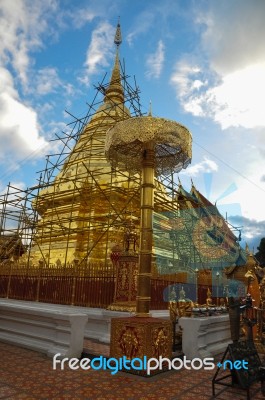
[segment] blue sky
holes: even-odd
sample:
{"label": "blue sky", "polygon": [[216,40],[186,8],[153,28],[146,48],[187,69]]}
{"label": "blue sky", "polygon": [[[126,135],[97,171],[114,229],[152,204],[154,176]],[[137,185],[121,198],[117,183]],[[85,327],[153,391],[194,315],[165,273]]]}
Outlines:
{"label": "blue sky", "polygon": [[48,141],[63,130],[70,120],[65,110],[69,111],[77,117],[85,115],[87,109],[86,102],[91,102],[95,94],[94,85],[101,81],[105,73],[109,74],[113,66],[115,50],[113,39],[119,15],[123,40],[120,50],[120,58],[125,61],[126,71],[133,81],[134,75],[141,92],[142,111],[147,113],[151,99],[153,115],[173,119],[187,126],[193,134],[193,158],[191,166],[179,174],[185,188],[189,190],[191,177],[197,188],[213,202],[217,201],[220,210],[236,226],[243,226],[243,246],[246,240],[251,248],[258,245],[261,237],[265,237],[265,114],[264,110],[265,98],[265,2],[261,0],[224,0],[220,1],[186,0],[102,0],[98,1],[38,0],[0,0],[0,192],[4,192],[8,183],[21,188],[35,184],[38,176],[36,172],[45,167],[45,155],[54,149]]}

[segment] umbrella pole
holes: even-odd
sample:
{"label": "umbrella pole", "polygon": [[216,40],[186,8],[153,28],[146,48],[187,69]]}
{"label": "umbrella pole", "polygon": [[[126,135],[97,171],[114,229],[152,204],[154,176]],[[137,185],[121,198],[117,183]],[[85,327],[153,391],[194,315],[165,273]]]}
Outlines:
{"label": "umbrella pole", "polygon": [[136,316],[141,317],[148,317],[149,315],[151,296],[151,274],[152,252],[153,228],[154,193],[154,143],[151,141],[146,143],[142,155],[142,166],[141,189],[141,208],[140,231],[139,271],[136,303]]}

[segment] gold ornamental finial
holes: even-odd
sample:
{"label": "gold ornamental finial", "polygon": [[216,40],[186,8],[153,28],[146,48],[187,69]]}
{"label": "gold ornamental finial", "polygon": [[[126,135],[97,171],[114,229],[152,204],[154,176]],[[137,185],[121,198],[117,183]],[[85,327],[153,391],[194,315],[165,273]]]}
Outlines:
{"label": "gold ornamental finial", "polygon": [[120,68],[119,53],[119,47],[122,42],[120,23],[118,19],[118,22],[115,36],[114,41],[117,47],[116,50],[116,54],[114,66],[109,86],[106,91],[105,96],[105,102],[110,102],[116,104],[123,104],[124,102],[124,93],[123,88],[121,82]]}
{"label": "gold ornamental finial", "polygon": [[245,250],[248,255],[250,253],[248,244],[246,242]]}
{"label": "gold ornamental finial", "polygon": [[116,27],[116,32],[114,40],[115,45],[116,43],[117,48],[119,47],[122,42],[122,39],[120,25],[120,16],[118,19],[117,29]]}
{"label": "gold ornamental finial", "polygon": [[149,111],[148,115],[151,116],[152,116],[152,102],[150,99],[149,106]]}

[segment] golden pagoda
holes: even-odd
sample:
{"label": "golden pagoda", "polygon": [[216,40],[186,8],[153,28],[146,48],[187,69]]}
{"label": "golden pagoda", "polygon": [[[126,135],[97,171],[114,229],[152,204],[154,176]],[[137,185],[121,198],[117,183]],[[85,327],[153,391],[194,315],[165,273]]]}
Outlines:
{"label": "golden pagoda", "polygon": [[[121,37],[120,24],[118,23],[114,42],[116,46],[116,55],[109,86],[101,88],[104,100],[78,135],[78,140],[65,159],[60,170],[54,180],[40,191],[33,202],[33,206],[40,216],[37,226],[30,257],[31,262],[37,265],[40,260],[47,265],[69,265],[75,262],[93,265],[97,269],[107,265],[111,268],[111,262],[110,255],[113,248],[123,247],[124,235],[128,226],[133,221],[139,232],[140,202],[140,175],[127,172],[114,167],[106,160],[104,147],[107,132],[118,122],[131,117],[131,111],[125,106],[126,101],[122,81],[119,57],[119,47],[121,43]],[[157,181],[156,210],[172,208],[168,204],[171,200],[167,195],[164,186]]]}
{"label": "golden pagoda", "polygon": [[115,39],[117,48],[115,61],[109,86],[105,90],[103,102],[82,130],[75,145],[64,162],[63,166],[53,182],[46,188],[41,190],[35,201],[34,207],[41,217],[34,240],[35,244],[31,251],[31,257],[34,263],[41,259],[51,264],[58,263],[64,264],[71,263],[75,260],[95,263],[104,262],[108,258],[113,244],[122,240],[121,228],[124,221],[125,212],[131,209],[137,209],[138,197],[134,194],[138,193],[137,179],[113,169],[105,158],[104,149],[106,133],[116,122],[130,117],[130,111],[125,105],[123,88],[121,82],[119,55],[119,46],[121,42],[120,27],[118,23]]}
{"label": "golden pagoda", "polygon": [[[141,195],[141,176],[138,170],[138,150],[134,146],[135,156],[130,158],[131,165],[123,169],[107,160],[105,153],[106,139],[112,128],[125,120],[128,127],[121,135],[128,136],[132,120],[154,121],[156,117],[142,115],[138,94],[138,87],[132,89],[120,64],[119,50],[121,42],[121,30],[118,22],[115,38],[116,54],[109,84],[101,83],[85,117],[73,120],[74,129],[58,138],[62,148],[53,156],[47,156],[47,164],[37,185],[24,191],[10,187],[4,196],[0,196],[1,224],[0,235],[14,233],[13,220],[17,222],[17,233],[21,243],[21,257],[12,261],[0,241],[0,248],[5,258],[0,263],[0,272],[6,279],[4,294],[16,293],[22,286],[21,281],[16,281],[16,273],[27,281],[31,275],[32,295],[18,294],[20,298],[76,303],[74,299],[78,298],[77,304],[110,305],[114,299],[116,309],[125,300],[134,303],[138,270],[138,265],[128,274],[123,267],[117,272],[117,256],[133,256],[132,263],[138,263],[140,236]],[[153,296],[163,303],[167,301],[163,296],[164,289],[175,282],[186,283],[197,277],[197,283],[201,284],[201,278],[196,269],[203,270],[221,266],[223,255],[228,259],[226,265],[230,265],[230,256],[234,259],[240,246],[221,218],[216,207],[203,197],[193,185],[190,194],[181,185],[176,183],[176,170],[159,175],[154,180],[154,190],[151,275],[154,280]],[[98,285],[101,278],[110,277],[107,282],[110,298],[92,302],[93,291],[105,292],[107,288],[92,287],[89,301],[83,296],[90,291],[84,288],[82,279],[86,275],[88,284]],[[165,156],[172,155],[168,146],[164,145],[159,148],[158,158],[162,166]],[[212,274],[201,277],[209,287],[212,283]],[[113,297],[113,280],[121,282]],[[58,298],[57,291],[63,291],[62,300]],[[190,144],[190,139],[185,140],[182,134],[187,149]],[[59,289],[54,276],[62,282]],[[65,287],[65,276],[70,276],[68,282]],[[192,155],[188,154],[186,167]],[[125,297],[125,291],[134,295]],[[215,248],[221,250],[215,255]],[[54,281],[54,289],[50,288]]]}

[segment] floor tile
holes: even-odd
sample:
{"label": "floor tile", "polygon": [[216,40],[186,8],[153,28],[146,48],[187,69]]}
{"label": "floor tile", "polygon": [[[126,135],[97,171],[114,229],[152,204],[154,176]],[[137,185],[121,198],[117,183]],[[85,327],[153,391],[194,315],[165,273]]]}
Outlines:
{"label": "floor tile", "polygon": [[[9,345],[0,342],[1,361],[0,366],[0,400],[33,400],[37,399],[54,400],[136,400],[213,400],[211,382],[215,371],[189,371],[185,370],[165,372],[152,377],[146,378],[123,372],[112,375],[109,370],[104,371],[80,370],[73,371],[67,367],[63,370],[52,368],[52,361],[43,354]],[[235,388],[225,388],[216,385],[216,400],[246,400],[246,393]],[[86,349],[91,354],[107,356],[109,352],[109,346],[93,341],[86,341],[85,345]],[[260,390],[250,398],[257,400],[264,400]],[[253,389],[259,389],[259,384],[253,385]]]}

